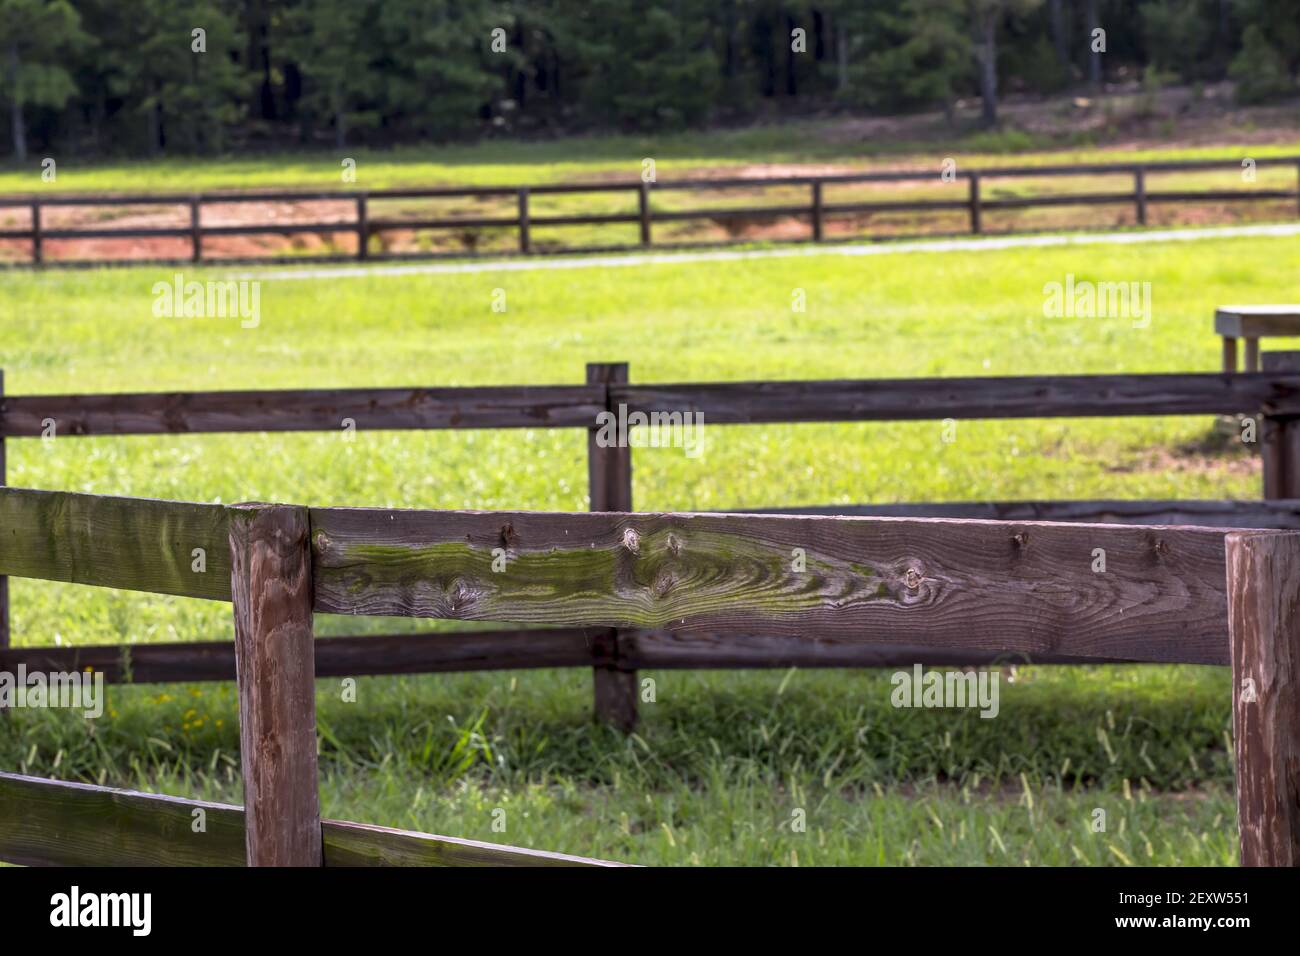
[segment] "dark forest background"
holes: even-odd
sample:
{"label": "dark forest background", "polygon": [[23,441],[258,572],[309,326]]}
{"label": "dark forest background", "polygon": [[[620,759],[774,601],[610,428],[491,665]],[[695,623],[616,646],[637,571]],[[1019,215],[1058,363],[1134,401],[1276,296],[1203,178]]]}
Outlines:
{"label": "dark forest background", "polygon": [[[538,0],[530,3],[446,0],[0,0],[0,97],[7,115],[0,141],[19,160],[35,149],[104,154],[206,153],[261,146],[382,144],[467,138],[491,134],[542,135],[599,130],[664,130],[835,110],[886,112],[952,108],[960,98],[980,97],[983,123],[997,124],[999,98],[1008,94],[1048,94],[1117,82],[1206,83],[1232,79],[1239,101],[1256,102],[1295,94],[1300,63],[1300,0],[927,0],[787,2],[776,0]],[[1104,29],[1104,53],[1093,33]]]}

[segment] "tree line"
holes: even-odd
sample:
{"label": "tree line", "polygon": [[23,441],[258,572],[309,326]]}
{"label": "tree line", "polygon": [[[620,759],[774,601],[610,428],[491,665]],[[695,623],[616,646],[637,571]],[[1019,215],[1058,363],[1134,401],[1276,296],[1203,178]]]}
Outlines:
{"label": "tree line", "polygon": [[165,152],[218,152],[237,147],[429,141],[502,133],[661,130],[836,108],[887,112],[941,108],[950,119],[959,98],[980,97],[984,123],[997,124],[999,99],[1006,91],[1045,94],[1117,80],[1209,82],[1232,78],[1241,100],[1258,101],[1295,94],[1300,66],[1300,0],[528,0],[0,0],[0,100],[9,109],[8,148],[21,161],[32,149],[143,155]]}

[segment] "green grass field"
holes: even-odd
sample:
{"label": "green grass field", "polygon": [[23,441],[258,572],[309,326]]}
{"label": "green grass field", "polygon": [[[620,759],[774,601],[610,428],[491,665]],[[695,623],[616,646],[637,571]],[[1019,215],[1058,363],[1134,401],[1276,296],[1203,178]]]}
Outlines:
{"label": "green grass field", "polygon": [[[643,728],[630,739],[590,726],[590,676],[583,671],[361,679],[358,703],[343,703],[334,680],[319,684],[323,808],[331,816],[645,863],[854,864],[1229,864],[1235,859],[1228,683],[1223,669],[1188,667],[1022,668],[1004,678],[1000,716],[892,709],[887,675],[851,672],[657,674],[657,703],[642,705]],[[585,361],[630,361],[633,382],[1216,370],[1219,345],[1210,328],[1216,304],[1300,299],[1300,239],[1226,239],[1180,243],[849,257],[831,255],[714,263],[657,262],[638,267],[264,282],[259,327],[242,330],[237,319],[154,318],[152,287],[175,269],[0,274],[0,357],[9,394],[177,389],[579,383]],[[1258,460],[1220,422],[1188,418],[959,423],[956,442],[942,442],[940,423],[712,427],[700,459],[667,449],[635,452],[635,504],[642,510],[966,499],[1258,497]],[[332,434],[17,440],[9,442],[9,483],[21,486],[200,500],[466,508],[585,509],[585,437],[578,432],[373,433],[360,421],[354,442]],[[17,712],[0,725],[0,767],[238,802],[234,688],[210,684],[110,689],[110,714],[96,722],[58,713]],[[200,602],[14,580],[13,627],[18,645],[228,639],[229,609]],[[1045,319],[1043,284],[1077,280],[1151,282],[1153,322],[1141,329],[1126,319]],[[317,633],[437,628],[426,623],[318,618]],[[806,292],[807,311],[791,311],[793,290]],[[491,311],[496,289],[506,291],[507,312]],[[495,809],[506,810],[506,832],[491,830]],[[1095,809],[1107,811],[1106,832],[1092,830]]]}

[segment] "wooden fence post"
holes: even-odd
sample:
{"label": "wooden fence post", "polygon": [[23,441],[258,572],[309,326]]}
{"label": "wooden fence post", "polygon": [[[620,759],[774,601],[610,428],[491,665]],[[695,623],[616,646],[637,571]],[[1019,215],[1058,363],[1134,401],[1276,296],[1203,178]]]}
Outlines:
{"label": "wooden fence post", "polygon": [[247,858],[249,866],[322,866],[322,842],[318,794],[311,558],[309,547],[309,516],[307,508],[287,505],[241,504],[228,509],[242,772],[244,788]]}
{"label": "wooden fence post", "polygon": [[[596,512],[606,511],[627,512],[632,510],[631,447],[616,445],[602,446],[598,440],[598,429],[593,427],[588,431],[588,453],[590,510]],[[620,633],[615,629],[610,635],[605,660],[593,668],[595,714],[598,719],[629,732],[637,723],[637,673],[633,670],[619,669]],[[625,384],[628,380],[628,363],[589,363],[587,367],[587,384]],[[619,420],[619,411],[606,392],[605,408]]]}
{"label": "wooden fence post", "polygon": [[1134,190],[1136,209],[1136,221],[1139,226],[1145,226],[1147,222],[1147,206],[1145,184],[1145,169],[1139,166],[1134,169]]}
{"label": "wooden fence post", "polygon": [[978,173],[969,173],[969,199],[970,225],[972,234],[978,235],[982,232],[980,189],[980,179]]}
{"label": "wooden fence post", "polygon": [[815,179],[812,183],[812,208],[811,212],[812,230],[812,237],[814,242],[821,242],[823,238],[823,197],[822,182]]}
{"label": "wooden fence post", "polygon": [[357,260],[365,260],[368,256],[368,241],[369,237],[367,197],[364,193],[356,197],[357,235],[358,239]]}
{"label": "wooden fence post", "polygon": [[530,236],[529,211],[529,191],[527,187],[518,189],[519,246],[520,252],[524,254],[529,254],[531,245]]}
{"label": "wooden fence post", "polygon": [[1236,373],[1237,369],[1238,359],[1237,338],[1223,335],[1222,340],[1222,347],[1223,371],[1226,373]]}
{"label": "wooden fence post", "polygon": [[648,247],[652,244],[651,225],[651,215],[649,199],[649,184],[642,179],[638,191],[638,209],[640,233],[640,242],[642,246]]}
{"label": "wooden fence post", "polygon": [[1233,686],[1233,721],[1241,866],[1300,866],[1300,600],[1300,533],[1242,532],[1228,533],[1225,541]]}
{"label": "wooden fence post", "polygon": [[32,249],[33,263],[39,266],[43,261],[43,249],[40,202],[32,202],[31,209],[32,233]]}
{"label": "wooden fence post", "polygon": [[[1284,416],[1274,416],[1261,412],[1259,428],[1263,481],[1263,499],[1268,500],[1300,498],[1300,419]],[[1292,351],[1263,353],[1263,371],[1279,373],[1300,372],[1300,352]],[[1248,365],[1246,371],[1253,371]]]}
{"label": "wooden fence post", "polygon": [[200,217],[200,197],[196,195],[190,199],[190,223],[192,247],[192,261],[196,263],[200,262],[202,253]]}
{"label": "wooden fence post", "polygon": [[[7,576],[0,576],[0,650],[10,647],[10,622],[8,584]],[[0,430],[0,487],[7,485],[6,468],[6,450],[4,433]],[[4,371],[0,368],[0,409],[4,406]],[[3,414],[0,414],[0,422],[3,422]]]}

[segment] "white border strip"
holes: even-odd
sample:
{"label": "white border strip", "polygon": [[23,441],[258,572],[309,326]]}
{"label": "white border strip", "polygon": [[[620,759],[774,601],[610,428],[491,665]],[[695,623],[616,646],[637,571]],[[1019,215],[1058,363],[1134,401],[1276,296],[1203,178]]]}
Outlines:
{"label": "white border strip", "polygon": [[465,262],[311,268],[243,271],[229,274],[235,278],[271,280],[300,280],[330,278],[363,278],[381,276],[434,275],[568,269],[607,268],[819,256],[864,256],[1055,247],[1078,245],[1142,244],[1242,237],[1290,237],[1300,235],[1300,223],[1178,229],[932,240],[916,240],[865,244],[792,246],[774,249],[644,253]]}

